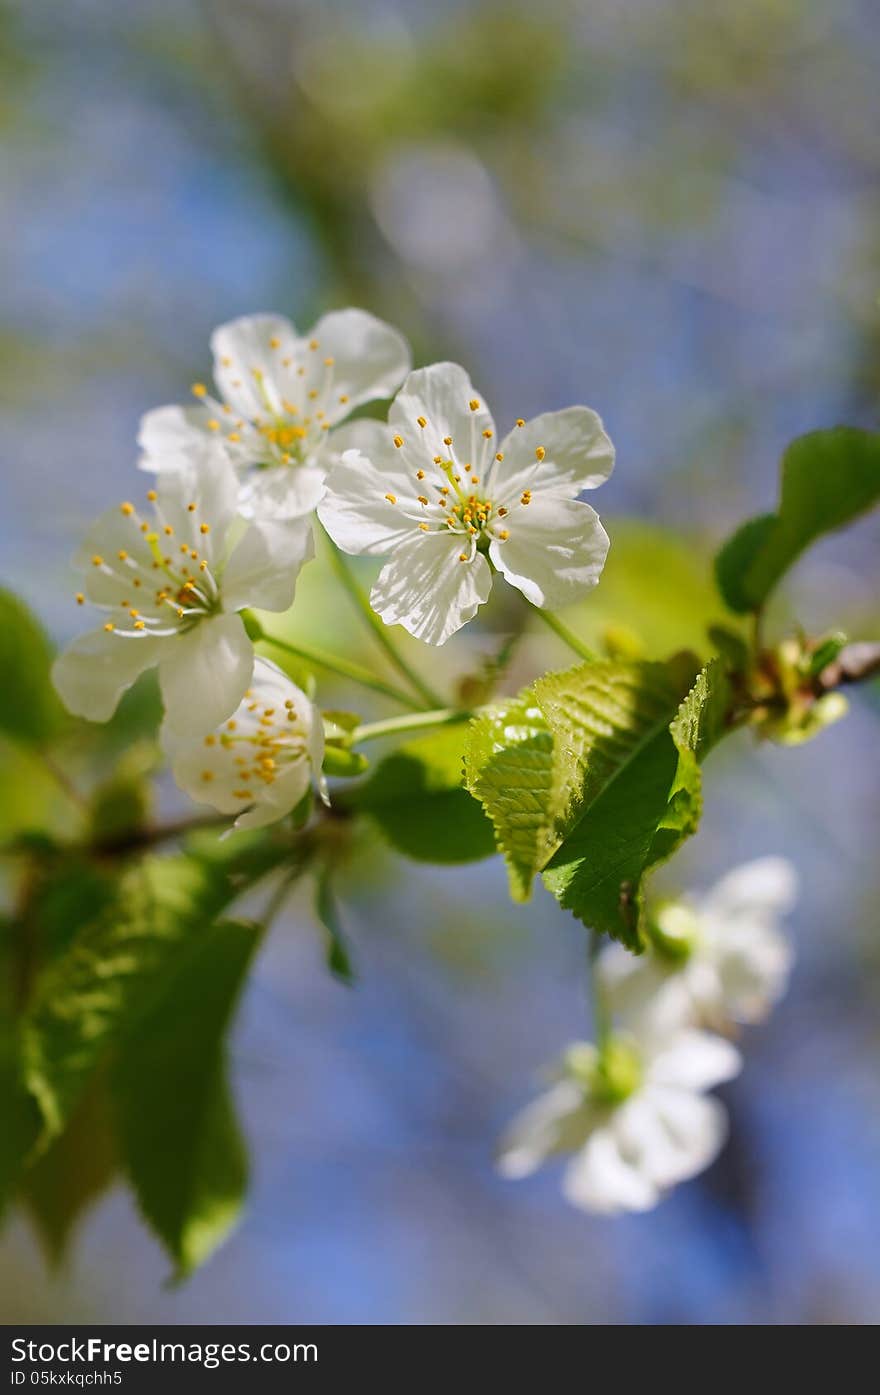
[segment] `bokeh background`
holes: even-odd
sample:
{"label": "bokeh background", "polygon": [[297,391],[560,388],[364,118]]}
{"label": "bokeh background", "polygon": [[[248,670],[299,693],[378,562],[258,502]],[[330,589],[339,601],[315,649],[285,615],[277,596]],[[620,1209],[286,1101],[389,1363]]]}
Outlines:
{"label": "bokeh background", "polygon": [[[61,641],[78,627],[67,561],[83,523],[132,488],[137,418],[207,374],[210,329],[238,313],[277,308],[305,327],[326,308],[358,303],[401,325],[421,362],[450,355],[463,361],[503,422],[580,400],[599,409],[618,447],[618,470],[596,501],[615,540],[605,582],[572,622],[594,637],[621,626],[653,655],[702,638],[718,607],[711,581],[712,548],[743,517],[773,504],[780,451],[793,434],[842,421],[876,427],[880,397],[880,15],[873,0],[552,0],[540,4],[273,0],[70,0],[2,9],[0,322],[2,439],[1,571]],[[119,1187],[86,1216],[66,1264],[51,1272],[25,1219],[11,1219],[0,1238],[0,1311],[5,1322],[870,1323],[880,1319],[880,960],[876,945],[879,707],[876,689],[856,694],[850,719],[796,752],[735,738],[709,763],[704,828],[662,878],[666,885],[705,884],[739,860],[773,851],[793,858],[804,888],[792,929],[799,956],[790,994],[769,1023],[748,1033],[744,1076],[726,1091],[733,1139],[717,1166],[645,1217],[608,1222],[569,1211],[552,1173],[515,1185],[493,1175],[492,1143],[548,1058],[587,1028],[582,929],[539,890],[531,906],[512,908],[498,860],[452,871],[415,867],[368,840],[352,855],[341,897],[360,982],[351,991],[329,978],[305,896],[276,925],[244,1002],[234,1040],[235,1085],[254,1159],[251,1206],[234,1239],[184,1288],[162,1287],[167,1265]],[[773,633],[794,613],[812,630],[839,624],[855,638],[878,637],[878,531],[871,521],[817,548],[796,571],[770,620]],[[378,662],[319,562],[304,577],[291,624]],[[4,804],[35,824],[64,817],[33,758],[3,748]],[[470,634],[427,662],[435,681],[472,667],[510,620],[502,598]],[[535,634],[519,647],[506,685],[565,658],[554,640]]]}

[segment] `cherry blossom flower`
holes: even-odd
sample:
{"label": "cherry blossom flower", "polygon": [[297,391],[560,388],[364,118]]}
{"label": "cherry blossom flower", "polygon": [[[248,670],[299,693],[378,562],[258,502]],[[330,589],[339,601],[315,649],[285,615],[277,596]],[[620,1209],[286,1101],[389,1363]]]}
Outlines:
{"label": "cherry blossom flower", "polygon": [[53,682],[70,712],[97,722],[110,718],[123,692],[147,669],[157,665],[168,724],[187,732],[204,732],[231,715],[252,679],[254,653],[238,611],[249,606],[274,611],[286,610],[292,602],[298,570],[313,553],[312,527],[307,519],[234,525],[238,482],[229,464],[216,452],[196,469],[165,473],[147,496],[149,507],[144,513],[127,501],[98,518],[73,564],[85,577],[76,601],[95,605],[106,617],[101,626],[76,638],[54,663]]}
{"label": "cherry blossom flower", "polygon": [[726,875],[703,897],[665,903],[656,910],[651,921],[651,946],[646,954],[636,957],[618,945],[608,945],[598,960],[598,973],[609,1005],[625,1022],[649,1015],[658,1026],[691,1021],[726,1030],[734,1023],[753,1023],[763,1019],[785,991],[793,956],[791,946],[778,927],[779,918],[795,906],[798,879],[792,866],[782,858],[766,857],[743,864]]}
{"label": "cherry blossom flower", "polygon": [[321,716],[305,694],[278,667],[262,657],[256,657],[250,685],[233,716],[205,735],[184,737],[174,730],[163,730],[163,743],[171,759],[173,773],[178,785],[196,801],[206,803],[224,814],[237,815],[234,828],[258,828],[280,819],[298,805],[314,780],[326,799],[321,771],[324,749],[324,734]]}
{"label": "cherry blossom flower", "polygon": [[348,309],[324,315],[306,337],[299,337],[289,320],[269,313],[243,317],[217,328],[211,339],[217,395],[213,396],[204,383],[193,384],[194,406],[164,406],[144,415],[138,439],[142,449],[141,468],[153,471],[179,468],[181,461],[198,461],[220,440],[240,478],[239,509],[245,517],[280,519],[310,514],[323,493],[326,469],[334,459],[334,430],[359,404],[392,395],[410,367],[409,347],[397,331],[362,310]]}
{"label": "cherry blossom flower", "polygon": [[388,425],[362,421],[349,437],[358,448],[345,452],[328,477],[328,488],[317,513],[337,545],[349,553],[390,554],[371,592],[371,605],[388,625],[399,623],[418,638],[438,646],[470,619],[489,596],[494,568],[538,607],[559,607],[575,602],[598,581],[610,543],[596,513],[576,496],[603,483],[613,469],[614,451],[597,414],[581,405],[522,421],[499,444],[493,419],[462,368],[449,362],[411,372],[390,409]]}
{"label": "cherry blossom flower", "polygon": [[712,1087],[735,1076],[741,1068],[740,1054],[730,1042],[705,1032],[686,1029],[667,1035],[645,1034],[611,1037],[601,1050],[586,1042],[576,1043],[566,1052],[556,1083],[515,1118],[500,1146],[499,1170],[510,1179],[529,1175],[554,1155],[573,1154],[565,1169],[562,1186],[565,1197],[580,1209],[606,1214],[651,1209],[669,1188],[700,1173],[715,1159],[727,1136],[727,1119],[723,1104],[705,1094]]}

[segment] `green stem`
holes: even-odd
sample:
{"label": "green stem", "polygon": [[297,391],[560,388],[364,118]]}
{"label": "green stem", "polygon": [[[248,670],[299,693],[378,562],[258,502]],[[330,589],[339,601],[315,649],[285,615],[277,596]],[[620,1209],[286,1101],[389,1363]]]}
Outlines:
{"label": "green stem", "polygon": [[603,945],[603,936],[594,930],[591,934],[589,953],[590,992],[592,1001],[594,1025],[598,1048],[602,1050],[611,1035],[612,1023],[606,1000],[601,990],[597,968],[597,961]]}
{"label": "green stem", "polygon": [[335,573],[362,617],[392,663],[424,701],[433,707],[439,706],[443,701],[411,666],[399,651],[389,629],[372,608],[367,597],[353,573],[347,558],[327,534],[330,557]]}
{"label": "green stem", "polygon": [[588,662],[599,662],[599,655],[590,649],[553,613],[537,606],[533,602],[527,601],[532,610],[542,621],[550,629],[575,653],[581,658]]}
{"label": "green stem", "polygon": [[428,727],[443,726],[464,721],[472,715],[469,711],[452,708],[441,708],[375,722],[359,726],[353,731],[351,740],[353,745],[387,736]]}
{"label": "green stem", "polygon": [[301,642],[296,643],[267,634],[249,612],[248,617],[248,632],[252,639],[261,639],[276,648],[306,662],[326,669],[383,695],[411,709],[420,710],[420,703],[405,691],[376,677],[371,671],[360,665],[314,646],[305,645]]}

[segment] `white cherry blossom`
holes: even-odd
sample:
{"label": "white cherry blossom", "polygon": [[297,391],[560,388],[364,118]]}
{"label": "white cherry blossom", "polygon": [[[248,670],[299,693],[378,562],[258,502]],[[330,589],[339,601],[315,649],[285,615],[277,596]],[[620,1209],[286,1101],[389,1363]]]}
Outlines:
{"label": "white cherry blossom", "polygon": [[779,919],[793,908],[797,894],[797,878],[793,867],[781,857],[764,857],[736,867],[704,895],[658,906],[651,921],[651,945],[644,955],[634,956],[618,945],[608,945],[598,960],[599,977],[611,1008],[626,1021],[650,1019],[659,1026],[694,1020],[725,1031],[734,1023],[753,1023],[764,1019],[786,988],[793,957],[791,945],[779,927]]}
{"label": "white cherry blossom", "polygon": [[527,422],[521,420],[499,443],[493,419],[462,368],[449,362],[411,372],[391,407],[387,425],[362,421],[348,435],[354,446],[329,473],[327,492],[318,508],[319,517],[338,546],[348,552],[390,556],[371,592],[371,605],[388,625],[399,623],[418,638],[438,646],[470,619],[490,593],[493,567],[538,607],[559,607],[573,603],[598,581],[610,543],[596,513],[576,496],[603,483],[613,469],[614,451],[597,414],[583,405],[547,413]]}
{"label": "white cherry blossom", "polygon": [[218,328],[211,337],[216,396],[202,383],[193,384],[193,406],[165,406],[147,413],[142,420],[138,440],[142,450],[141,467],[152,472],[179,468],[182,461],[198,462],[219,440],[240,477],[239,509],[245,517],[280,519],[310,514],[323,493],[326,470],[335,458],[334,429],[360,404],[391,395],[401,383],[411,363],[407,343],[396,330],[362,310],[348,309],[327,314],[302,338],[286,318],[268,313],[242,317]]}
{"label": "white cherry blossom", "polygon": [[163,729],[163,743],[171,759],[173,773],[178,785],[196,801],[205,803],[225,814],[236,815],[235,828],[258,828],[280,819],[297,806],[314,780],[324,797],[325,789],[321,772],[324,749],[324,734],[321,716],[305,694],[278,667],[262,657],[256,657],[250,685],[234,715],[204,736],[183,737],[174,729]]}
{"label": "white cherry blossom", "polygon": [[250,606],[273,611],[286,610],[292,602],[298,570],[313,551],[311,524],[305,519],[236,525],[237,479],[228,463],[217,451],[196,469],[165,473],[148,493],[144,512],[127,501],[98,518],[73,563],[84,577],[77,601],[94,605],[104,616],[101,626],[76,638],[54,663],[52,681],[70,712],[94,721],[107,721],[124,691],[147,669],[157,665],[168,724],[186,732],[205,732],[233,713],[252,678],[253,649],[238,611]]}
{"label": "white cherry blossom", "polygon": [[601,1051],[589,1043],[577,1043],[567,1050],[556,1083],[515,1118],[500,1145],[499,1170],[509,1178],[527,1177],[553,1156],[573,1154],[563,1173],[563,1193],[574,1206],[604,1214],[648,1210],[658,1203],[669,1188],[698,1174],[712,1163],[727,1137],[727,1117],[723,1105],[705,1092],[736,1075],[742,1066],[739,1053],[730,1042],[705,1032],[685,1029],[668,1035],[612,1036]]}

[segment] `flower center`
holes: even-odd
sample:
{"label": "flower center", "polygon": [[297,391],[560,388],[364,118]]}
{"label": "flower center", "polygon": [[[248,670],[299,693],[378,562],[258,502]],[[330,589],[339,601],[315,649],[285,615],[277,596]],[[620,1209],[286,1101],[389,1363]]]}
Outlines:
{"label": "flower center", "polygon": [[[264,706],[252,690],[248,690],[242,708],[220,731],[204,737],[204,746],[215,749],[219,759],[231,760],[234,788],[232,792],[235,798],[253,801],[260,786],[270,787],[289,766],[303,759],[307,753],[306,739],[294,701],[288,698],[281,707]],[[214,779],[214,772],[209,765],[202,777],[206,782]]]}
{"label": "flower center", "polygon": [[594,1047],[585,1044],[572,1046],[566,1055],[565,1062],[566,1071],[584,1090],[588,1097],[601,1104],[618,1105],[635,1093],[642,1085],[643,1069],[640,1055],[634,1044],[626,1037],[610,1036],[598,1052]]}
{"label": "flower center", "polygon": [[669,902],[658,907],[650,919],[648,930],[653,947],[660,957],[678,964],[690,959],[699,938],[699,922],[697,916],[689,907],[677,902]]}

